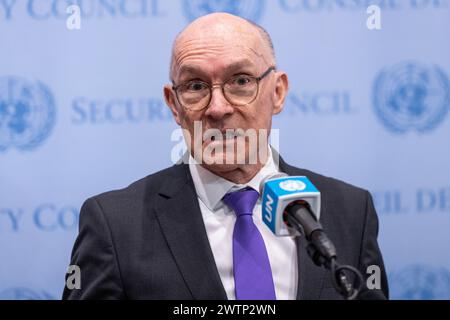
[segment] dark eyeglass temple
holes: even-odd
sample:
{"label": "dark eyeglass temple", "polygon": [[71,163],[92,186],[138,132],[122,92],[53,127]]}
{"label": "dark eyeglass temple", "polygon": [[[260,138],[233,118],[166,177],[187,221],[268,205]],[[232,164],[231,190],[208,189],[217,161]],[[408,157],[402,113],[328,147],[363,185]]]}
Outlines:
{"label": "dark eyeglass temple", "polygon": [[259,81],[263,79],[265,77],[271,72],[276,70],[277,69],[273,66],[271,67],[259,77],[256,79]]}

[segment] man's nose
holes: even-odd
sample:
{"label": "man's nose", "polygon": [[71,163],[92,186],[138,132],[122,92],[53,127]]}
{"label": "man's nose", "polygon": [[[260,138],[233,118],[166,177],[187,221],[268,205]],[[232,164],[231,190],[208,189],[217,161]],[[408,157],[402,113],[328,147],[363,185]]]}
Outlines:
{"label": "man's nose", "polygon": [[216,120],[222,119],[225,115],[232,114],[234,110],[233,106],[228,102],[224,95],[220,85],[214,85],[211,89],[211,100],[209,105],[206,110],[205,115],[211,117]]}

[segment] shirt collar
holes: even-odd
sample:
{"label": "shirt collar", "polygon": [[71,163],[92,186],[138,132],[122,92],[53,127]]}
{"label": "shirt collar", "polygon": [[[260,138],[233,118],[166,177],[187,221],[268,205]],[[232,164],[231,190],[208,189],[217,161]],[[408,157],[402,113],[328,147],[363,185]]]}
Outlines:
{"label": "shirt collar", "polygon": [[259,192],[260,183],[267,175],[280,172],[274,161],[271,147],[268,147],[269,155],[268,160],[264,166],[260,170],[250,181],[244,184],[236,184],[213,173],[196,163],[193,157],[190,154],[189,164],[189,168],[197,194],[201,201],[213,212],[221,205],[221,200],[226,193],[248,187],[252,188]]}

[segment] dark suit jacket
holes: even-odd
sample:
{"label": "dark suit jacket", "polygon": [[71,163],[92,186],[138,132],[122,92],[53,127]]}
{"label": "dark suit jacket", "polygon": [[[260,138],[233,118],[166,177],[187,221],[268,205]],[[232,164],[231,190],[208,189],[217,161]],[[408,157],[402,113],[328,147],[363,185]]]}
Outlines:
{"label": "dark suit jacket", "polygon": [[[71,264],[81,268],[81,290],[64,288],[63,299],[227,299],[210,246],[201,214],[194,185],[187,164],[176,165],[146,177],[121,190],[108,192],[88,199],[83,205],[80,212],[79,233],[72,252]],[[306,175],[321,192],[321,222],[326,232],[337,248],[339,262],[357,267],[365,276],[367,265],[378,265],[381,269],[382,290],[371,296],[388,296],[388,287],[382,257],[377,243],[378,221],[370,194],[366,191],[337,180],[319,175],[310,171],[289,166],[280,158],[280,170],[290,175]],[[333,287],[329,271],[314,265],[306,251],[304,238],[297,238],[298,264],[297,299],[341,299]]]}

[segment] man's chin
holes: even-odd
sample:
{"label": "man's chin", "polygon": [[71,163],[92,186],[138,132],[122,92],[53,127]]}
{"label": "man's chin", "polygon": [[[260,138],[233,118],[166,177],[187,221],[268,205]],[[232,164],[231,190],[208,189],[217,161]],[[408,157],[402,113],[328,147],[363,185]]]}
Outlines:
{"label": "man's chin", "polygon": [[206,153],[203,154],[202,164],[205,166],[221,168],[235,168],[239,166],[239,165],[243,165],[247,164],[245,155],[238,155],[233,152],[225,153],[227,152],[216,152],[211,155]]}
{"label": "man's chin", "polygon": [[227,173],[231,172],[237,169],[238,169],[239,166],[235,164],[216,164],[218,163],[209,164],[203,163],[202,165],[204,168],[217,175],[222,176]]}

